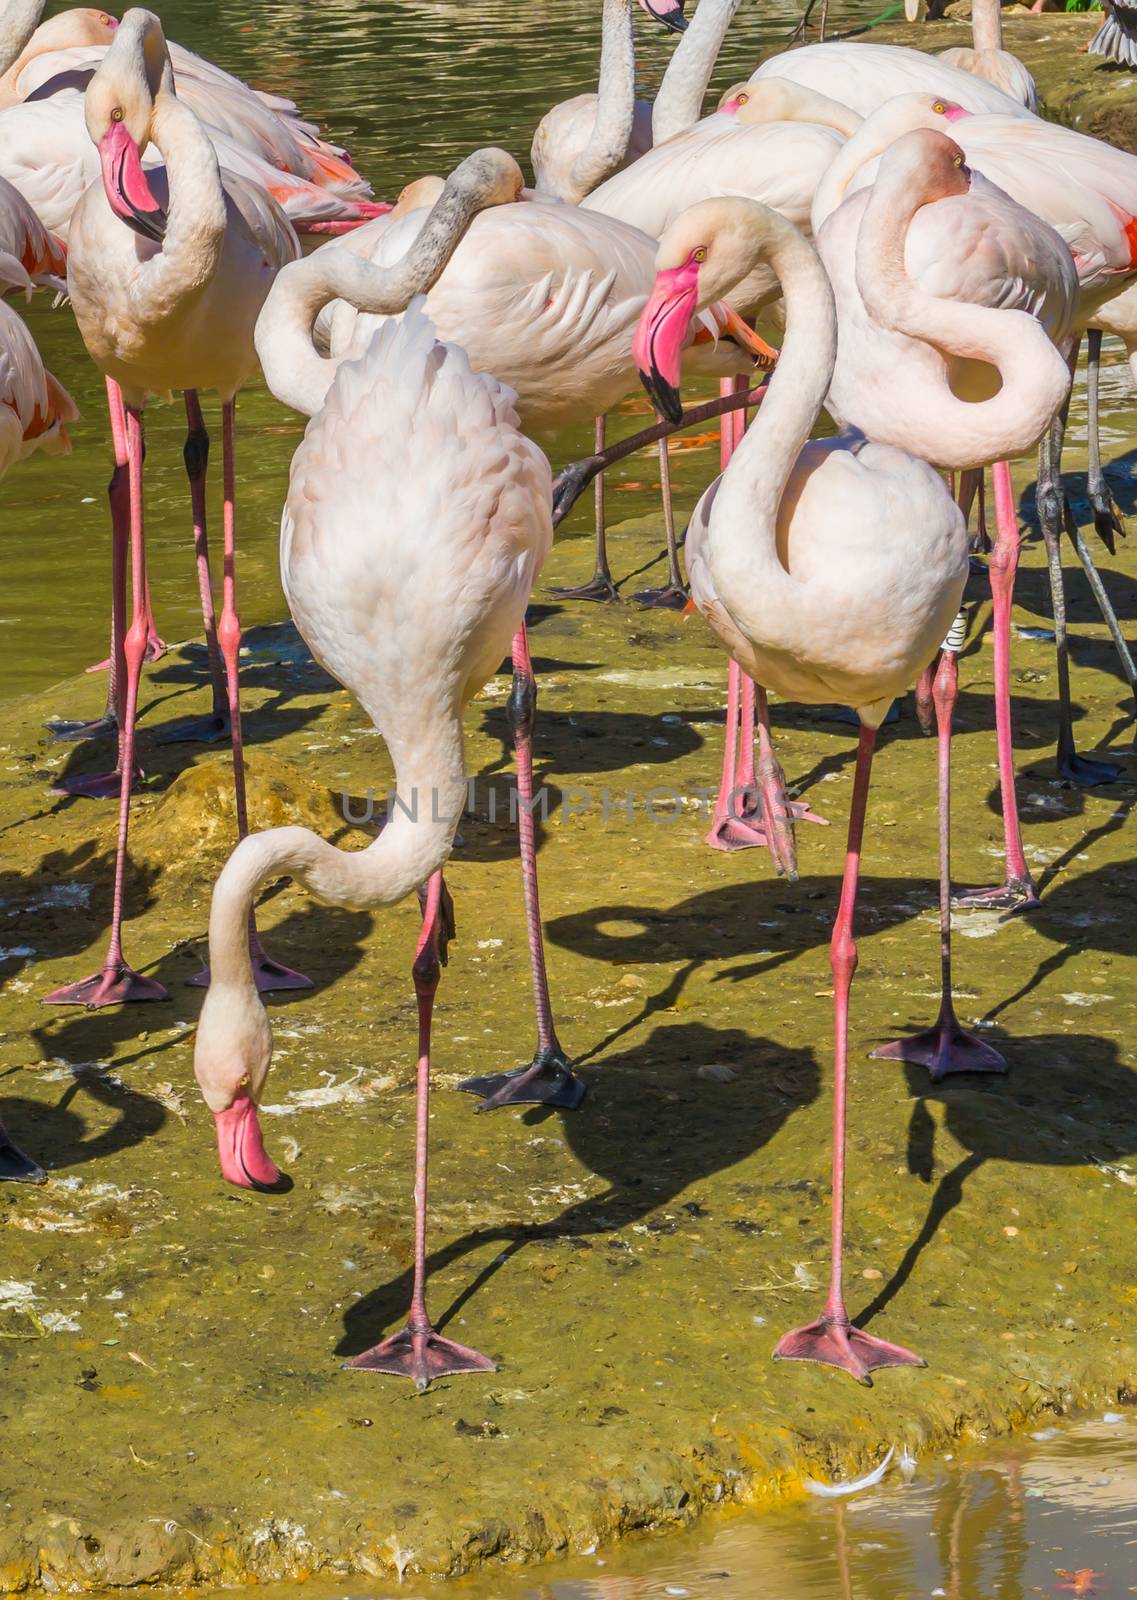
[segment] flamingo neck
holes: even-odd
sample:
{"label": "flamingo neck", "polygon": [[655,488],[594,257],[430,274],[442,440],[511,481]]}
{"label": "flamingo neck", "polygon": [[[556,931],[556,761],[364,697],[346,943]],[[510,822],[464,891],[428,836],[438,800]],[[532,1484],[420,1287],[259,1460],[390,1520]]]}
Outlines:
{"label": "flamingo neck", "polygon": [[889,125],[889,119],[876,120],[871,118],[865,119],[839,150],[823,174],[816,190],[811,210],[811,231],[816,236],[825,220],[839,207],[846,197],[853,181],[861,167],[878,158],[905,129]]}
{"label": "flamingo neck", "polygon": [[162,154],[167,176],[168,192],[166,233],[159,248],[143,268],[148,290],[154,303],[174,303],[210,281],[218,265],[227,226],[227,206],[215,149],[195,115],[166,88],[155,97],[150,140]]}
{"label": "flamingo neck", "polygon": [[1003,50],[1003,38],[1000,0],[972,0],[971,18],[973,45],[976,50]]}
{"label": "flamingo neck", "polygon": [[558,197],[576,205],[620,165],[626,156],[634,122],[635,84],[634,37],[631,0],[604,0],[602,19],[602,42],[595,122],[587,143],[572,165],[567,192]]}
{"label": "flamingo neck", "polygon": [[255,334],[256,347],[267,385],[278,400],[311,417],[321,410],[340,361],[319,355],[314,339],[315,322],[323,307],[340,298],[360,312],[375,315],[395,315],[403,312],[416,295],[427,293],[443,272],[479,205],[472,195],[449,181],[405,255],[391,267],[382,267],[334,244],[322,247],[307,258],[286,266],[276,277],[259,318]]}
{"label": "flamingo neck", "polygon": [[47,0],[9,0],[0,16],[0,75],[4,74],[21,55],[38,25]]}
{"label": "flamingo neck", "polygon": [[997,369],[1001,388],[985,401],[963,401],[952,391],[945,361],[942,384],[933,399],[936,462],[954,466],[977,466],[1019,454],[1037,441],[1065,398],[1070,376],[1064,359],[1035,318],[1026,312],[993,308],[925,294],[907,272],[904,255],[908,231],[917,212],[926,204],[966,204],[966,196],[932,197],[910,168],[891,171],[883,164],[869,195],[857,239],[855,265],[857,287],[869,317],[954,359],[981,361]]}
{"label": "flamingo neck", "polygon": [[653,145],[658,145],[674,135],[693,126],[702,115],[704,97],[723,41],[741,0],[701,0],[693,18],[674,51],[654,100],[652,116]]}
{"label": "flamingo neck", "polygon": [[836,312],[831,284],[815,250],[792,224],[770,209],[755,210],[753,267],[765,260],[779,281],[785,301],[785,335],[779,359],[762,405],[721,480],[710,517],[711,561],[716,588],[742,626],[756,594],[762,608],[796,606],[798,586],[783,565],[777,550],[777,520],[785,486],[814,425],[832,380],[837,348]]}

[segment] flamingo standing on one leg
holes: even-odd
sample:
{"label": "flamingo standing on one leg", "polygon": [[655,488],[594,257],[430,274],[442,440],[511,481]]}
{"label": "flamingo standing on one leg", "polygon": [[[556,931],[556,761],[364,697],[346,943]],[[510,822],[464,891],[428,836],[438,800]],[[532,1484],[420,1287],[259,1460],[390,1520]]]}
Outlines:
{"label": "flamingo standing on one leg", "polygon": [[[176,95],[161,23],[151,12],[133,8],[126,15],[86,94],[86,123],[102,164],[103,180],[89,188],[72,219],[67,281],[79,326],[91,358],[126,397],[122,414],[112,405],[116,460],[111,496],[115,546],[116,666],[124,690],[118,712],[119,831],[110,945],[101,972],[45,996],[48,1003],[94,1006],[169,998],[162,985],[131,970],[122,954],[121,930],[139,681],[146,643],[143,502],[143,408],[149,394],[216,389],[222,397],[224,452],[224,602],[215,642],[224,661],[239,833],[248,831],[238,692],[240,627],[236,604],[234,414],[236,390],[255,367],[254,324],[277,270],[300,253],[284,214],[264,195],[219,170],[208,136]],[[266,988],[307,987],[309,981],[266,958],[250,920],[257,979]],[[126,539],[130,541],[134,617],[124,633]],[[152,139],[166,159],[165,171],[143,173],[141,153]],[[207,600],[207,636],[215,632],[201,523],[202,594]],[[203,515],[195,496],[195,522]]]}
{"label": "flamingo standing on one leg", "polygon": [[[818,246],[836,290],[841,335],[829,406],[838,420],[952,470],[993,467],[998,537],[989,566],[994,610],[996,725],[1006,853],[1005,884],[970,898],[1020,908],[1038,903],[1022,846],[1015,787],[1010,680],[1011,605],[1020,544],[1008,460],[1032,448],[1066,400],[1070,379],[1065,357],[1078,301],[1077,274],[1069,249],[1054,230],[966,165],[960,147],[944,133],[925,130],[909,132],[886,149],[873,188],[858,191],[828,216],[818,231]],[[950,1065],[952,1050],[946,1047],[936,1072],[967,1069]],[[957,1039],[955,1056],[965,1059],[965,1043]]]}
{"label": "flamingo standing on one leg", "polygon": [[[439,974],[439,946],[451,929],[441,876],[466,794],[462,715],[471,698],[496,670],[511,638],[519,638],[532,584],[552,544],[550,471],[542,453],[520,432],[511,392],[490,375],[474,373],[462,349],[439,342],[419,303],[377,333],[359,359],[332,366],[313,349],[310,326],[324,295],[379,310],[404,298],[410,274],[385,271],[335,249],[282,272],[257,329],[269,383],[282,382],[286,399],[314,417],[293,460],[282,530],[282,574],[292,614],[317,659],[356,694],[387,742],[395,766],[398,802],[376,842],[356,854],[338,850],[306,829],[292,827],[251,835],[238,846],[217,881],[210,919],[211,984],[196,1036],[195,1072],[215,1119],[223,1174],[243,1187],[272,1187],[280,1176],[263,1149],[255,1108],[271,1061],[271,1028],[252,977],[243,928],[259,884],[286,871],[324,901],[356,907],[391,905],[426,885],[423,926],[412,968],[419,1014],[415,1186],[415,1276],[408,1326],[353,1362],[353,1367],[408,1376],[421,1387],[447,1373],[492,1370],[492,1361],[435,1334],[425,1307],[428,1112],[431,1012]],[[424,250],[444,252],[473,209],[511,199],[521,185],[521,172],[503,151],[482,151],[454,173],[426,231]]]}
{"label": "flamingo standing on one leg", "polygon": [[810,432],[830,386],[837,346],[837,318],[831,286],[814,249],[774,210],[740,198],[700,202],[678,218],[659,244],[657,285],[636,332],[636,361],[662,409],[674,416],[679,375],[676,351],[698,303],[726,292],[763,257],[777,275],[787,304],[783,352],[758,415],[723,474],[706,491],[692,515],[687,539],[693,599],[726,649],[752,677],[792,699],[814,704],[836,700],[858,707],[861,727],[844,878],[831,946],[836,1024],[832,1268],[828,1299],[819,1322],[783,1337],[774,1354],[839,1366],[864,1382],[876,1367],[921,1364],[920,1357],[851,1326],[842,1290],[848,999],[856,961],[853,922],[871,764],[877,728],[897,693],[905,691],[932,657],[959,605],[967,570],[966,530],[961,513],[932,467],[894,448],[854,438],[809,442]]}
{"label": "flamingo standing on one leg", "polygon": [[[34,342],[21,318],[0,298],[0,475],[38,449],[51,453],[67,453],[71,449],[65,426],[79,415],[72,399],[45,367]],[[0,1120],[0,1180],[39,1182],[45,1177],[42,1167],[14,1145]],[[20,260],[0,248],[0,292],[26,289],[30,280]],[[11,217],[0,204],[0,241]]]}

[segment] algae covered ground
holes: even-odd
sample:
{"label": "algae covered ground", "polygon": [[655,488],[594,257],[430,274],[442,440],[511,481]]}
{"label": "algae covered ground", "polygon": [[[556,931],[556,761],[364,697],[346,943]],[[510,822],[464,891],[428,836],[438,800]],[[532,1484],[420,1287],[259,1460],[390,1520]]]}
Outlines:
{"label": "algae covered ground", "polygon": [[[289,1195],[236,1193],[222,1183],[191,1067],[208,896],[232,830],[227,753],[158,744],[162,723],[205,705],[202,650],[178,649],[147,674],[126,952],[171,988],[170,1004],[100,1013],[46,1010],[39,995],[96,967],[106,934],[114,808],[49,796],[62,770],[94,770],[105,751],[45,744],[44,717],[99,710],[101,680],[84,677],[6,707],[0,850],[0,936],[5,962],[0,1108],[16,1136],[51,1167],[46,1187],[2,1190],[0,1587],[199,1583],[343,1573],[448,1572],[590,1546],[628,1528],[686,1520],[703,1506],[795,1493],[803,1474],[826,1478],[872,1465],[892,1442],[921,1452],[956,1435],[981,1436],[1094,1399],[1135,1399],[1137,1116],[1130,1046],[1134,1022],[1132,780],[1082,795],[1053,780],[1055,671],[1046,639],[1015,638],[1017,754],[1028,855],[1045,891],[1040,911],[1020,919],[959,915],[960,1013],[1007,1053],[1010,1076],[931,1088],[921,1075],[864,1059],[873,1043],[931,1019],[936,999],[934,751],[909,710],[884,733],[872,796],[852,1026],[850,1308],[927,1357],[927,1370],[880,1374],[871,1391],[830,1370],[771,1364],[776,1335],[818,1311],[827,1258],[831,1008],[827,943],[841,865],[854,743],[852,728],[785,705],[774,712],[786,771],[832,826],[800,829],[801,881],[777,880],[765,855],[710,853],[699,808],[720,764],[724,663],[698,618],[555,603],[541,588],[531,618],[541,697],[537,755],[550,806],[539,853],[553,990],[562,1036],[590,1087],[578,1113],[477,1113],[457,1080],[527,1059],[533,1035],[501,673],[469,716],[468,769],[479,781],[449,873],[459,924],[437,1011],[430,1303],[449,1333],[501,1360],[497,1376],[443,1381],[421,1396],[399,1381],[342,1371],[342,1360],[401,1323],[409,1289],[413,1107],[413,904],[377,917],[320,908],[290,886],[267,893],[260,919],[269,950],[315,979],[315,991],[271,1006],[278,1056],[265,1096],[265,1137],[296,1183]],[[297,819],[352,848],[378,824],[347,824],[391,776],[380,740],[284,625],[250,634],[243,672],[256,827]],[[994,881],[1000,872],[987,597],[977,582],[961,677],[954,860],[960,882]],[[1071,581],[1078,732],[1085,749],[1111,748],[1131,770],[1132,721],[1108,643],[1081,578]],[[651,519],[615,529],[616,570],[660,573],[658,527]],[[1016,624],[1045,628],[1048,604],[1039,545],[1026,547]],[[1123,548],[1107,579],[1130,626],[1137,592],[1132,554]],[[546,580],[586,576],[588,544],[571,539],[556,550]]]}

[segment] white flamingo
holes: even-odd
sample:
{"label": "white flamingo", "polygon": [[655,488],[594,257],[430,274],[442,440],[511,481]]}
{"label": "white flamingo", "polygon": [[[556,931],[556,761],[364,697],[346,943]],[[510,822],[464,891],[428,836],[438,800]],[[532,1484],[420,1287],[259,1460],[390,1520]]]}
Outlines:
{"label": "white flamingo", "polygon": [[[951,48],[938,52],[934,59],[970,73],[990,83],[1032,112],[1038,109],[1037,90],[1032,75],[1018,57],[1004,48],[1001,0],[972,0],[970,16],[973,46]],[[905,0],[905,16],[910,23],[919,20],[923,0]]]}
{"label": "white flamingo", "polygon": [[[110,944],[100,972],[46,996],[48,1003],[93,1006],[168,998],[162,985],[131,970],[122,953],[121,930],[139,679],[147,640],[143,490],[143,410],[148,396],[185,390],[191,429],[187,455],[204,620],[214,682],[214,724],[227,722],[232,738],[238,829],[247,832],[237,675],[240,629],[236,605],[234,403],[237,390],[255,368],[254,323],[278,269],[299,254],[298,242],[282,212],[264,193],[220,171],[207,133],[177,97],[160,21],[148,10],[128,10],[86,94],[86,123],[103,172],[76,209],[70,236],[67,286],[87,350],[108,381],[116,460],[111,496],[114,548],[113,596],[119,756],[115,773],[66,785],[69,791],[120,796],[120,819]],[[224,600],[219,624],[214,618],[205,529],[205,442],[197,393],[215,388],[222,400],[224,463]],[[250,926],[259,981],[267,987],[307,987],[307,980],[267,960]],[[144,172],[140,154],[151,140],[161,152],[166,167]],[[125,570],[129,540],[134,613],[125,628]]]}
{"label": "white flamingo", "polygon": [[835,1365],[865,1382],[876,1367],[922,1364],[919,1357],[850,1325],[842,1289],[848,1006],[856,953],[852,927],[875,732],[897,693],[908,687],[933,656],[959,605],[968,566],[965,521],[933,468],[893,447],[851,438],[810,442],[809,436],[831,382],[837,345],[837,319],[830,282],[812,246],[777,212],[745,199],[704,200],[678,218],[659,243],[657,284],[636,334],[637,359],[663,410],[673,410],[679,375],[677,352],[695,306],[727,293],[765,256],[780,282],[786,305],[786,339],[765,400],[724,474],[707,489],[691,517],[687,551],[693,599],[724,647],[749,675],[794,700],[817,704],[836,700],[857,707],[861,725],[844,879],[831,945],[836,1027],[831,1280],[824,1312],[816,1323],[782,1337],[775,1355]]}
{"label": "white flamingo", "polygon": [[942,95],[974,112],[996,112],[1028,118],[1032,115],[1027,106],[992,83],[945,60],[914,49],[866,42],[841,40],[805,46],[768,57],[752,75],[751,82],[773,77],[788,79],[840,100],[866,118],[893,95],[914,92]]}
{"label": "white flamingo", "polygon": [[[445,1373],[493,1370],[491,1361],[434,1333],[424,1304],[431,1009],[439,975],[439,946],[452,931],[441,879],[466,794],[462,721],[465,708],[521,633],[529,592],[552,543],[550,470],[542,453],[521,433],[511,392],[488,374],[475,372],[460,348],[440,342],[417,301],[400,321],[386,323],[359,358],[330,365],[313,347],[310,330],[322,296],[338,295],[363,308],[405,304],[409,271],[385,271],[337,249],[283,271],[259,321],[258,342],[270,384],[313,418],[294,459],[282,527],[282,574],[292,614],[317,659],[356,695],[385,738],[395,767],[398,800],[379,838],[364,851],[347,853],[296,826],[252,835],[239,844],[215,886],[210,922],[211,985],[198,1027],[194,1070],[215,1118],[223,1175],[243,1187],[272,1187],[280,1176],[264,1150],[255,1110],[271,1060],[271,1028],[253,979],[244,929],[257,889],[286,872],[326,902],[357,907],[392,905],[425,886],[424,919],[413,968],[419,1016],[415,1184],[415,1278],[408,1326],[353,1362],[354,1367],[409,1376],[421,1386]],[[521,173],[503,152],[484,151],[462,163],[442,196],[416,266],[433,272],[470,210],[516,193]]]}

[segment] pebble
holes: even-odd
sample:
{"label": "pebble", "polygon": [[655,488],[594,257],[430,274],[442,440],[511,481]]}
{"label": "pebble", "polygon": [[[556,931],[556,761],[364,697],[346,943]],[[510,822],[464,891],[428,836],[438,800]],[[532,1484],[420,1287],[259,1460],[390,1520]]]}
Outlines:
{"label": "pebble", "polygon": [[739,1074],[729,1065],[712,1063],[701,1066],[697,1069],[697,1076],[702,1080],[720,1083],[728,1083],[734,1081]]}
{"label": "pebble", "polygon": [[882,1272],[878,1269],[874,1268],[866,1268],[862,1273],[862,1278],[868,1281],[880,1281],[883,1276]]}

